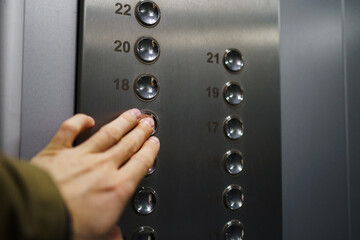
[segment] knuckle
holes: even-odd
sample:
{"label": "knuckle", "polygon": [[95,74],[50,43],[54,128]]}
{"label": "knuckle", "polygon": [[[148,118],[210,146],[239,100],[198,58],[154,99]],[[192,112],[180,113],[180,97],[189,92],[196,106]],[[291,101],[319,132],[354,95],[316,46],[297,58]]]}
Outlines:
{"label": "knuckle", "polygon": [[104,126],[106,127],[102,127],[101,130],[100,130],[106,139],[109,139],[114,142],[117,142],[119,139],[116,129],[110,127],[108,126]]}
{"label": "knuckle", "polygon": [[123,138],[121,141],[121,143],[126,150],[131,152],[132,153],[136,152],[138,149],[138,144],[136,140],[129,138]]}
{"label": "knuckle", "polygon": [[140,134],[145,135],[150,135],[153,130],[153,128],[149,125],[145,123],[141,124],[139,124],[137,128],[140,133]]}
{"label": "knuckle", "polygon": [[127,125],[132,125],[136,122],[134,118],[130,113],[127,112],[122,115],[121,116],[121,117],[125,122]]}
{"label": "knuckle", "polygon": [[142,154],[138,154],[133,157],[133,160],[137,162],[139,166],[143,168],[145,170],[147,170],[152,167],[154,159],[151,157],[147,155]]}
{"label": "knuckle", "polygon": [[78,127],[76,125],[72,124],[72,122],[68,120],[66,121],[61,124],[60,131],[65,132],[76,133],[78,131]]}

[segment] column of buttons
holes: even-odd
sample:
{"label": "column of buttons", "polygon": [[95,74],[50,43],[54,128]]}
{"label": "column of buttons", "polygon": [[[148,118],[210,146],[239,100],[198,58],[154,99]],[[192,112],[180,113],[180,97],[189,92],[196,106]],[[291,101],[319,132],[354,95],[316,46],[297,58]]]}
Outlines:
{"label": "column of buttons", "polygon": [[[139,75],[134,81],[133,88],[135,94],[140,101],[147,102],[155,100],[159,93],[160,89],[160,85],[158,79],[153,75],[148,73]],[[140,62],[147,65],[155,63],[159,59],[160,53],[160,44],[152,37],[144,36],[139,38],[134,46],[134,51],[135,55]],[[133,207],[136,213],[145,216],[153,213],[156,209],[158,202],[158,196],[156,192],[153,188],[146,186],[148,187],[141,187],[135,194],[133,200]],[[135,12],[136,19],[141,26],[149,28],[155,27],[159,22],[161,17],[160,8],[152,1],[143,0],[136,5]],[[157,240],[157,233],[151,226],[143,226],[136,230],[132,237],[132,240]],[[153,118],[154,122],[154,128],[152,135],[156,134],[159,129],[159,119],[155,113],[148,109],[144,109],[140,112]],[[159,161],[158,156],[155,160],[154,165],[148,170],[147,175],[148,176],[152,175],[155,171]]]}
{"label": "column of buttons", "polygon": [[[224,189],[223,196],[223,202],[226,208],[232,211],[236,211],[242,208],[244,203],[244,193],[242,187],[237,184],[231,184]],[[244,161],[242,153],[235,149],[231,149],[224,154],[223,160],[223,166],[226,173],[232,176],[237,176],[243,171]],[[243,122],[239,116],[231,114],[225,118],[223,125],[223,131],[226,138],[232,141],[240,140],[244,134],[244,126]],[[231,47],[225,51],[223,59],[223,64],[225,68],[229,73],[234,74],[238,73],[243,69],[244,65],[243,57],[240,51]],[[233,107],[238,107],[244,102],[244,92],[240,85],[236,82],[227,82],[223,90],[223,96],[226,103]],[[225,240],[242,240],[244,236],[244,231],[243,224],[238,220],[231,220],[225,224],[223,231],[223,236]]]}

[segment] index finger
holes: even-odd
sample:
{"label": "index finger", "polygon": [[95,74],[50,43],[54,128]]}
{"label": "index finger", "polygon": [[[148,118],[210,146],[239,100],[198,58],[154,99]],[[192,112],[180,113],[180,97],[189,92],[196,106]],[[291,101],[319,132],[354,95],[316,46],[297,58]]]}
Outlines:
{"label": "index finger", "polygon": [[139,151],[131,157],[129,161],[119,169],[119,182],[129,181],[127,186],[132,186],[134,189],[130,189],[132,193],[141,180],[146,174],[153,165],[160,148],[160,143],[157,137],[152,136],[147,140]]}
{"label": "index finger", "polygon": [[111,147],[115,144],[128,132],[136,126],[141,118],[141,113],[139,109],[134,108],[123,113],[116,119],[100,128],[100,130],[87,140],[78,147],[81,147],[87,149],[87,151],[92,153],[105,151]]}

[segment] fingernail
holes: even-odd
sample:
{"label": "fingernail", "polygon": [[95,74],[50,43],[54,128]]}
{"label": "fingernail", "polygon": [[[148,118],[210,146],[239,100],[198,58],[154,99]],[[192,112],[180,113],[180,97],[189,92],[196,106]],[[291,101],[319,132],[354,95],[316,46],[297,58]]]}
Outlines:
{"label": "fingernail", "polygon": [[154,142],[152,143],[160,144],[160,142],[158,138],[154,136],[153,136],[149,138],[149,141]]}
{"label": "fingernail", "polygon": [[143,121],[151,127],[153,128],[154,126],[154,120],[152,118],[148,117],[145,118],[141,120]]}
{"label": "fingernail", "polygon": [[141,113],[139,109],[133,108],[135,109],[131,109],[130,112],[135,116],[137,120],[141,119]]}

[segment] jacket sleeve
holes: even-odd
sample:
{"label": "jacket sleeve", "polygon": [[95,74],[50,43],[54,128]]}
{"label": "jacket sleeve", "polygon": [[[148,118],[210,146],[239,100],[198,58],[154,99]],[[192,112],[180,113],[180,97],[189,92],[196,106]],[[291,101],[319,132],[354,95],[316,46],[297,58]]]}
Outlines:
{"label": "jacket sleeve", "polygon": [[55,183],[47,173],[37,167],[25,162],[9,160],[0,155],[0,239],[11,239],[64,240],[70,238],[70,218],[62,198]]}

